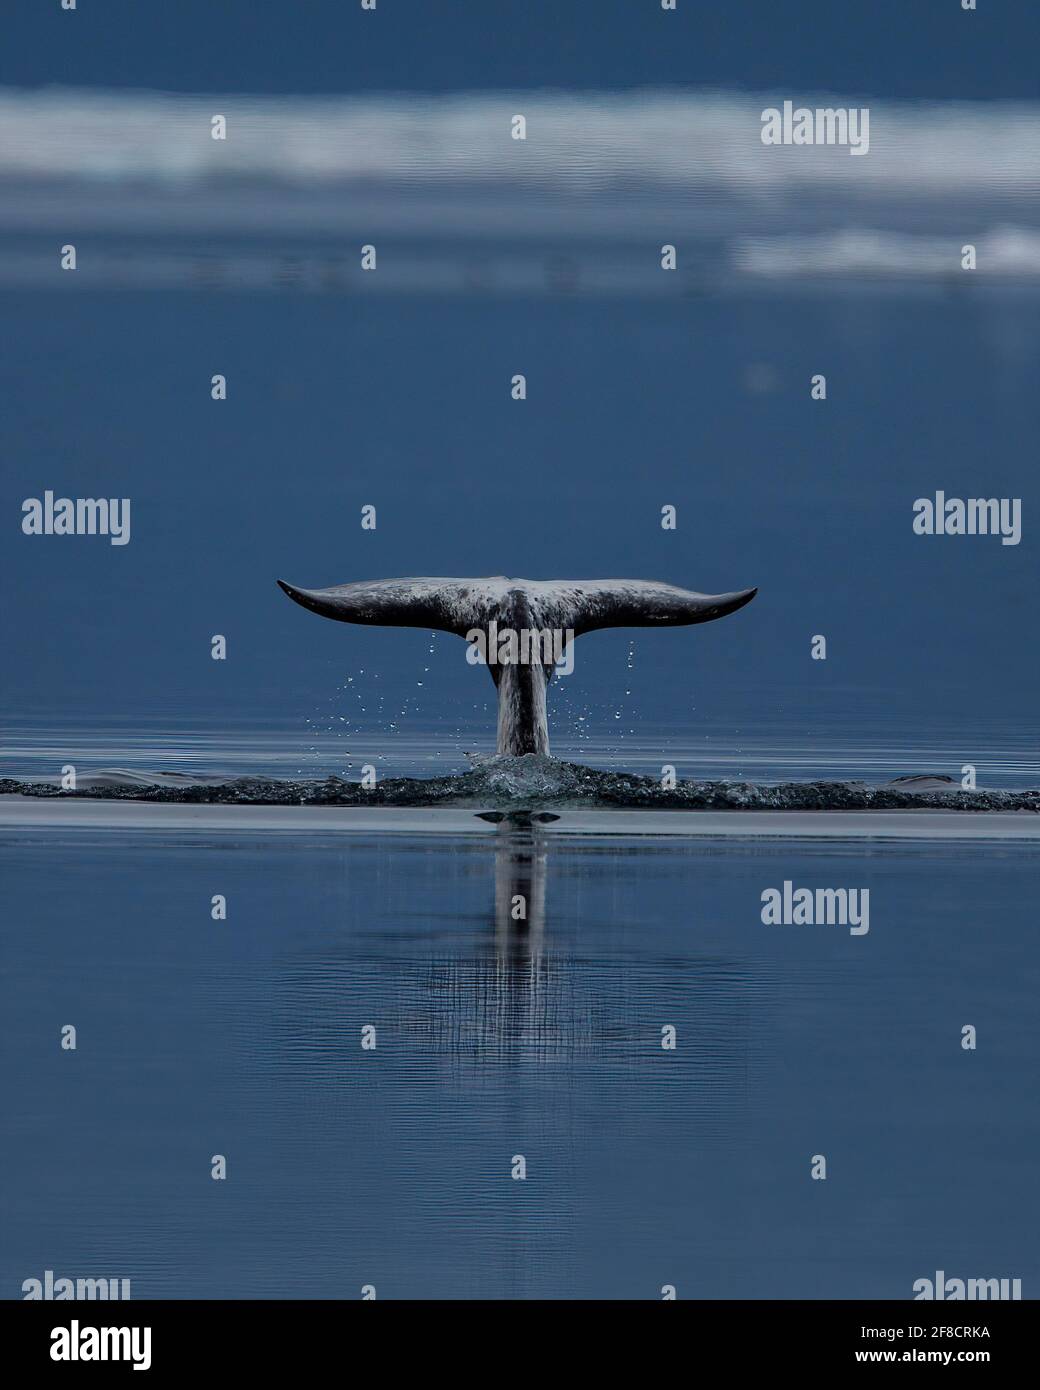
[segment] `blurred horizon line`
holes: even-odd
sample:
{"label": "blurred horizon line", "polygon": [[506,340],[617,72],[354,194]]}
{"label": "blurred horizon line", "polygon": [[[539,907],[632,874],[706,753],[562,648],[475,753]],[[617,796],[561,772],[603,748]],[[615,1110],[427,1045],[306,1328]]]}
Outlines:
{"label": "blurred horizon line", "polygon": [[[384,258],[377,281],[391,290],[534,291],[671,292],[675,280],[661,271],[662,247],[674,244],[686,289],[808,279],[943,283],[1040,282],[1040,102],[870,102],[870,149],[853,159],[847,145],[764,145],[762,111],[789,99],[809,107],[838,100],[833,95],[660,90],[567,93],[546,91],[332,97],[189,96],[132,90],[0,89],[0,284],[58,285],[56,245],[92,243],[78,267],[78,283],[133,286],[187,283],[252,288],[286,281],[284,257],[305,256],[307,288],[325,290],[372,284],[352,252],[378,240],[410,244],[406,254]],[[959,249],[968,242],[980,249],[976,275],[963,277]],[[514,115],[527,122],[525,140],[510,138]],[[227,121],[227,139],[210,138],[217,114]]]}

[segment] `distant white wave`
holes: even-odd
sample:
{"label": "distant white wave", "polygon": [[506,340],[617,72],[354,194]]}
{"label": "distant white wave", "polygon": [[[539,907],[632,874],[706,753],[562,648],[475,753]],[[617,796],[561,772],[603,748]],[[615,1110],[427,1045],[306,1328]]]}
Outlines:
{"label": "distant white wave", "polygon": [[[344,97],[192,95],[54,88],[34,90],[0,89],[0,177],[179,183],[232,176],[300,185],[375,180],[442,184],[448,181],[533,183],[584,191],[626,183],[693,189],[704,185],[735,186],[750,196],[811,185],[909,197],[978,194],[1035,196],[1040,189],[1040,103],[902,103],[799,92],[753,95],[649,90],[623,93],[505,92],[444,95],[384,94]],[[788,98],[806,106],[863,105],[870,107],[870,150],[866,158],[851,158],[847,147],[762,145],[761,111]],[[228,139],[212,140],[210,118],[218,113],[227,119]],[[517,113],[527,118],[527,140],[511,139],[510,120]]]}
{"label": "distant white wave", "polygon": [[[960,275],[961,241],[954,237],[917,236],[856,228],[816,235],[798,235],[770,238],[746,238],[733,249],[734,268],[757,275],[776,279],[811,276],[911,276],[920,278],[955,277]],[[986,276],[1040,278],[1040,232],[1016,227],[1002,227],[973,238],[979,265],[985,268]]]}
{"label": "distant white wave", "polygon": [[[70,239],[86,246],[74,284],[85,287],[301,288],[316,293],[369,293],[373,284],[358,266],[358,247],[374,239],[394,245],[380,264],[379,293],[661,294],[722,292],[747,279],[774,285],[821,278],[928,285],[954,274],[964,242],[976,244],[979,268],[969,281],[1040,287],[1040,103],[899,103],[813,93],[745,94],[705,92],[388,94],[328,98],[0,88],[0,285],[69,288],[55,273],[55,248]],[[807,106],[869,106],[869,153],[853,158],[846,146],[767,146],[762,143],[762,111],[789,98]],[[679,246],[678,276],[661,275],[659,247]],[[510,138],[515,115],[526,117],[526,141]],[[226,118],[227,139],[210,138],[215,115]]]}

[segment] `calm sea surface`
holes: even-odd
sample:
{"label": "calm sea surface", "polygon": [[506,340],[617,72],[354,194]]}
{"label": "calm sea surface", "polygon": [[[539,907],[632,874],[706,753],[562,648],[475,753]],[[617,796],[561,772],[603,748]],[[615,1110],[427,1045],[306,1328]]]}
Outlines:
{"label": "calm sea surface", "polygon": [[[745,94],[715,101],[713,86],[737,80],[709,43],[635,45],[636,9],[548,48],[532,8],[528,50],[487,30],[480,69],[498,96],[403,91],[435,70],[438,89],[473,82],[472,34],[413,26],[414,66],[387,25],[371,49],[322,41],[336,79],[286,30],[275,81],[236,40],[186,49],[136,23],[78,38],[91,62],[49,44],[14,44],[0,205],[3,581],[0,775],[56,778],[64,768],[217,776],[442,775],[493,749],[495,691],[454,637],[325,623],[288,602],[276,579],[311,587],[401,575],[645,578],[715,593],[758,585],[756,602],[720,624],[584,636],[549,702],[553,753],[608,769],[762,781],[974,774],[979,788],[1038,786],[1036,305],[1040,274],[1033,105],[965,104],[1010,79],[992,27],[975,33],[952,86],[941,33],[902,8],[856,40],[806,45],[773,5],[725,30]],[[331,1297],[598,1297],[909,1298],[920,1277],[1020,1278],[1026,1298],[1037,1294],[1038,849],[1022,845],[564,836],[509,825],[479,836],[23,829],[1,833],[5,1171],[0,1297],[44,1276],[130,1278],[134,1297]],[[870,161],[761,146],[759,90],[788,73],[814,92],[877,86]],[[131,542],[21,534],[22,504],[46,493],[131,500]],[[762,925],[761,892],[785,884],[870,891],[870,929]],[[914,535],[914,501],[936,495],[1020,501],[1021,539]],[[513,90],[579,80],[708,86],[692,93],[531,97],[531,142],[517,150],[506,134]],[[263,92],[366,90],[398,93],[373,105],[262,102]],[[212,106],[229,74],[206,66],[230,44],[240,56],[241,101]],[[232,111],[226,147],[207,138],[214,109]],[[360,271],[359,248],[379,242],[379,275]],[[57,250],[78,243],[77,274],[60,272]],[[905,100],[913,72],[938,109]],[[102,89],[127,78],[170,97]],[[967,239],[979,242],[978,271],[959,269]],[[675,242],[678,272],[661,271],[661,244]]]}
{"label": "calm sea surface", "polygon": [[[914,1280],[940,1269],[966,1277],[1013,1276],[1036,1288],[1036,1110],[1025,1105],[1040,1059],[1036,1011],[1040,955],[1032,925],[1038,862],[1035,847],[598,839],[553,840],[551,831],[500,830],[491,836],[337,837],[72,833],[6,834],[0,850],[6,897],[4,1106],[9,1128],[1,1286],[9,1298],[49,1267],[58,1275],[130,1277],[133,1297],[357,1296],[370,1283],[381,1297],[657,1297],[671,1283],[682,1297],[910,1297]],[[857,937],[841,926],[763,926],[760,893],[785,882],[870,889],[870,932]],[[511,921],[514,892],[532,904],[526,927]],[[60,1049],[60,1028],[76,1025],[77,1050]],[[226,896],[227,920],[211,920],[211,896]],[[827,1181],[810,1179],[813,1155],[826,1156]],[[977,1028],[977,1051],[961,1049],[963,1025]],[[215,1154],[227,1157],[226,1181],[209,1176]],[[516,1155],[526,1159],[526,1180],[511,1178]],[[676,1030],[674,1051],[660,1046],[666,1026]]]}

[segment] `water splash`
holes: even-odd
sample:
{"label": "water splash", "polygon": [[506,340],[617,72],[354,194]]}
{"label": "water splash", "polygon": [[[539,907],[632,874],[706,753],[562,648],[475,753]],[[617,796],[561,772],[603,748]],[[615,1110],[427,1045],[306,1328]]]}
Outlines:
{"label": "water splash", "polygon": [[956,811],[1040,811],[1040,791],[966,790],[947,776],[903,776],[881,786],[860,782],[810,781],[767,785],[744,782],[689,780],[665,788],[657,778],[597,769],[534,754],[519,757],[493,756],[472,758],[472,770],[463,774],[421,779],[407,777],[389,778],[369,788],[334,775],[323,779],[226,778],[113,770],[80,777],[76,791],[63,790],[57,781],[0,780],[0,793],[39,797],[75,797],[206,804],[497,808],[509,811],[561,807],[667,810],[884,810],[941,809]]}

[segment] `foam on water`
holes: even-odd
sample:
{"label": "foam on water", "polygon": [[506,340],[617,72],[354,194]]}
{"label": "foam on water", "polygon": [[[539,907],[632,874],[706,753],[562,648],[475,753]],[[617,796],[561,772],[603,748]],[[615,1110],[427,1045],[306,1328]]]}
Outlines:
{"label": "foam on water", "polygon": [[197,804],[406,807],[469,807],[531,810],[549,807],[615,808],[629,810],[790,810],[794,811],[938,809],[960,811],[1040,811],[1040,790],[967,790],[946,776],[904,776],[884,785],[832,781],[788,782],[772,785],[730,781],[686,780],[666,788],[659,779],[614,771],[605,771],[534,754],[517,757],[479,757],[470,773],[426,779],[390,777],[369,787],[333,775],[323,779],[282,779],[246,776],[227,779],[113,769],[79,777],[75,791],[63,789],[57,779],[34,781],[11,778],[0,779],[0,793],[42,798],[85,798]]}

